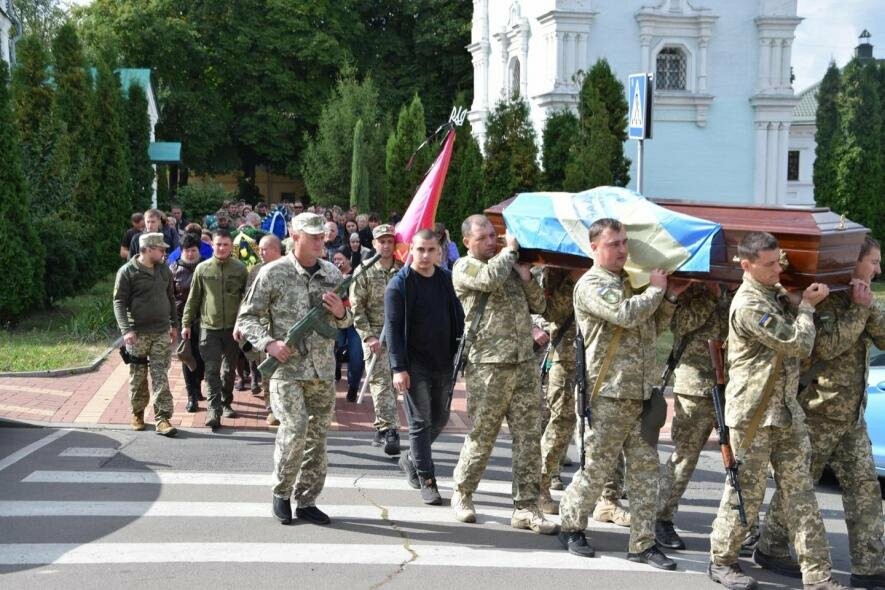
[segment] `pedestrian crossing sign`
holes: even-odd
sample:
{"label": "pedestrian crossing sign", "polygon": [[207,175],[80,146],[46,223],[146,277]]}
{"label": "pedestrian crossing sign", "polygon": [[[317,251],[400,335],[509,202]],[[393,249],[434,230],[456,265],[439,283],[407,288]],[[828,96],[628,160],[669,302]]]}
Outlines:
{"label": "pedestrian crossing sign", "polygon": [[647,73],[629,75],[628,84],[628,99],[629,103],[628,118],[628,138],[641,140],[651,138],[652,98],[653,93],[652,84],[652,75]]}

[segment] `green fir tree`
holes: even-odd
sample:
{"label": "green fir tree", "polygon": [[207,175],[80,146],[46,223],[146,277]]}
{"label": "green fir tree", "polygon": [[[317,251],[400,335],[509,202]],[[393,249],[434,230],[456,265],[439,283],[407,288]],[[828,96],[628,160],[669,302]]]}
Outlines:
{"label": "green fir tree", "polygon": [[150,142],[150,122],[148,112],[148,101],[144,89],[138,84],[133,83],[129,86],[124,105],[124,120],[128,151],[129,177],[129,191],[132,202],[132,207],[137,211],[143,211],[150,207],[153,195],[154,171],[149,157],[148,150]]}
{"label": "green fir tree", "polygon": [[[614,181],[611,163],[613,159],[612,154],[618,154],[622,151],[621,143],[611,133],[606,109],[596,89],[588,84],[587,92],[582,87],[582,111],[580,133],[578,143],[571,151],[565,168],[564,189],[571,192],[579,192],[600,186],[611,185]],[[593,114],[585,116],[588,112]]]}
{"label": "green fir tree", "polygon": [[818,107],[816,112],[815,159],[813,166],[813,174],[814,194],[816,203],[821,206],[833,207],[836,203],[837,193],[837,185],[835,159],[835,148],[838,143],[840,130],[839,111],[837,103],[841,84],[841,74],[835,62],[831,61],[817,92]]}
{"label": "green fir tree", "polygon": [[465,121],[463,125],[456,130],[456,136],[448,173],[437,211],[436,220],[444,223],[454,243],[462,248],[461,224],[469,215],[479,212],[478,205],[483,193],[483,157],[478,143],[473,135],[469,121]]}
{"label": "green fir tree", "polygon": [[569,160],[570,154],[575,147],[579,134],[579,122],[577,116],[571,111],[567,109],[562,109],[550,114],[547,119],[542,134],[542,149],[543,189],[549,191],[562,191],[564,186],[566,165]]}
{"label": "green fir tree", "polygon": [[357,207],[358,211],[365,212],[369,210],[369,184],[368,173],[365,162],[365,148],[364,127],[362,119],[358,119],[355,126],[353,138],[353,152],[351,168],[350,205]]}
{"label": "green fir tree", "polygon": [[611,184],[618,186],[626,186],[630,180],[629,170],[631,162],[623,153],[623,145],[627,138],[627,126],[628,106],[624,86],[611,69],[605,58],[598,60],[588,72],[582,84],[578,107],[582,129],[591,127],[590,121],[596,114],[589,91],[590,87],[594,89],[606,112],[609,132],[619,143],[617,147],[612,143],[609,164],[612,176]]}
{"label": "green fir tree", "polygon": [[518,193],[537,189],[541,176],[537,161],[536,134],[530,119],[528,104],[519,96],[507,101],[500,101],[489,115],[486,126],[484,173],[484,190],[482,195],[478,195],[474,207],[480,212],[489,206],[511,197]]}
{"label": "green fir tree", "polygon": [[386,144],[385,181],[386,186],[387,210],[403,213],[410,203],[415,192],[433,159],[432,150],[429,145],[417,152],[410,168],[406,169],[411,156],[427,137],[423,104],[416,94],[409,105],[402,108],[399,114],[396,129],[389,137]]}

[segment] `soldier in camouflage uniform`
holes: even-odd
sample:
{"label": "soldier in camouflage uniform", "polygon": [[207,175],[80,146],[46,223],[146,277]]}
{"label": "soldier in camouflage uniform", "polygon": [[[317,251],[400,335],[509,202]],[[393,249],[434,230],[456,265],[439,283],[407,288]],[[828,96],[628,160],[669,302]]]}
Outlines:
{"label": "soldier in camouflage uniform", "polygon": [[510,234],[506,236],[507,245],[496,255],[496,233],[488,218],[475,214],[464,221],[461,231],[469,253],[454,264],[453,277],[455,291],[463,306],[467,325],[472,322],[480,297],[486,295],[488,300],[468,354],[465,374],[469,415],[474,425],[466,437],[454,473],[454,488],[451,504],[458,520],[464,522],[476,522],[472,495],[477,488],[505,416],[512,435],[513,457],[513,492],[514,510],[511,520],[513,528],[529,529],[542,534],[555,534],[557,525],[544,519],[538,507],[539,483],[541,469],[540,454],[539,385],[537,366],[532,353],[531,312],[540,313],[546,308],[543,292],[531,276],[528,265],[517,263],[519,243]]}
{"label": "soldier in camouflage uniform", "polygon": [[[804,411],[811,444],[811,480],[817,482],[827,464],[834,470],[841,486],[852,564],[851,586],[865,588],[885,587],[885,572],[883,568],[883,532],[881,494],[864,417],[869,350],[870,344],[885,350],[885,311],[880,303],[875,302],[869,287],[870,282],[880,271],[881,250],[873,238],[868,238],[861,251],[851,290],[834,293],[816,307],[817,335],[810,365],[814,378],[799,394],[799,401]],[[783,495],[778,488],[771,502],[754,559],[759,565],[788,575],[799,570],[789,553],[790,540]]]}
{"label": "soldier in camouflage uniform", "polygon": [[[822,589],[843,588],[830,577],[831,563],[824,527],[809,472],[810,448],[802,410],[796,398],[800,360],[811,355],[815,334],[813,315],[815,306],[826,297],[828,290],[825,285],[814,283],[806,289],[795,313],[779,282],[780,270],[778,241],[767,232],[749,232],[737,247],[744,275],[730,307],[728,349],[729,380],[725,393],[725,416],[736,458],[742,462],[739,475],[748,522],[755,523],[765,491],[769,462],[783,494],[788,526],[796,540],[805,588]],[[756,581],[742,572],[738,563],[739,551],[746,532],[734,507],[737,502],[735,490],[726,482],[718,512],[712,526],[709,576],[727,588],[743,590],[756,587]]]}
{"label": "soldier in camouflage uniform", "polygon": [[113,297],[113,306],[116,320],[129,354],[136,358],[130,365],[130,400],[132,415],[130,425],[133,430],[140,431],[144,429],[144,410],[148,403],[148,372],[152,387],[151,401],[156,419],[155,433],[173,437],[177,431],[169,422],[173,411],[173,401],[168,382],[168,373],[171,357],[171,344],[177,337],[177,316],[171,270],[163,263],[167,246],[160,232],[142,233],[139,239],[139,253],[120,268],[116,276]]}
{"label": "soldier in camouflage uniform", "polygon": [[728,311],[732,296],[728,290],[717,283],[694,283],[681,298],[670,323],[670,329],[677,344],[683,339],[689,339],[674,373],[674,414],[671,427],[671,438],[675,448],[665,465],[659,487],[657,519],[655,528],[656,540],[662,546],[675,549],[685,549],[685,544],[674,529],[673,520],[678,504],[690,481],[701,452],[715,425],[715,414],[711,394],[715,381],[707,340],[726,340]]}
{"label": "soldier in camouflage uniform", "polygon": [[343,279],[339,270],[321,258],[323,249],[323,218],[313,213],[301,213],[291,221],[293,252],[262,267],[240,309],[237,327],[253,345],[279,361],[280,365],[270,378],[269,385],[273,413],[279,421],[274,454],[273,515],[284,524],[289,524],[292,518],[290,497],[296,498],[298,518],[318,524],[328,524],[331,519],[314,505],[323,487],[327,471],[326,432],[330,424],[335,398],[333,381],[334,365],[333,349],[334,340],[312,331],[303,341],[307,354],[288,348],[284,341],[289,328],[320,303],[327,312],[325,319],[333,328],[346,328],[352,324],[352,315],[334,291]]}
{"label": "soldier in camouflage uniform", "polygon": [[[602,490],[606,476],[614,470],[622,449],[626,458],[626,476],[631,505],[631,532],[627,558],[663,569],[673,570],[677,565],[655,546],[653,528],[659,467],[657,451],[640,436],[640,425],[644,399],[650,398],[655,372],[655,343],[658,331],[664,327],[673,313],[675,297],[684,287],[674,281],[669,290],[667,276],[660,270],[651,271],[649,287],[641,294],[635,293],[623,270],[628,255],[627,234],[622,224],[615,219],[605,218],[594,222],[588,232],[594,259],[594,266],[583,275],[576,285],[574,293],[575,320],[585,340],[587,395],[592,414],[592,424],[585,434],[585,464],[566,489],[560,504],[561,526],[560,541],[569,552],[584,557],[592,557],[596,552],[587,542],[585,534],[589,511]],[[598,395],[592,395],[598,383]]]}
{"label": "soldier in camouflage uniform", "polygon": [[349,297],[354,318],[354,326],[362,342],[364,358],[369,359],[373,354],[377,357],[371,374],[366,375],[373,401],[375,416],[375,445],[384,444],[385,453],[391,456],[397,456],[401,453],[398,432],[397,396],[391,384],[391,374],[386,345],[380,338],[384,323],[384,295],[388,283],[403,265],[393,258],[395,242],[394,226],[387,224],[375,226],[373,233],[373,247],[381,256],[378,261],[359,276],[351,285]]}

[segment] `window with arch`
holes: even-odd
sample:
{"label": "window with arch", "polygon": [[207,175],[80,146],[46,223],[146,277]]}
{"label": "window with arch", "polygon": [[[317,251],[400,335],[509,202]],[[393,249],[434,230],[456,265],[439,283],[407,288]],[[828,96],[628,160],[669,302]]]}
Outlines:
{"label": "window with arch", "polygon": [[510,60],[509,71],[509,78],[510,84],[509,93],[511,97],[519,96],[520,90],[520,62],[518,58],[515,57]]}
{"label": "window with arch", "polygon": [[661,49],[656,58],[656,72],[655,87],[659,90],[687,90],[687,60],[685,52],[681,49],[676,47],[666,47]]}

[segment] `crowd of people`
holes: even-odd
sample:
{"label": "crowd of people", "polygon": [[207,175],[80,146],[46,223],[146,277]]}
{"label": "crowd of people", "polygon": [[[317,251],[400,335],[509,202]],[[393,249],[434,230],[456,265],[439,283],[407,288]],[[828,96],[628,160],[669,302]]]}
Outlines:
{"label": "crowd of people", "polygon": [[[844,588],[832,577],[829,547],[813,486],[827,463],[835,470],[842,486],[854,587],[885,587],[880,492],[864,420],[866,365],[870,343],[885,348],[885,314],[870,292],[870,282],[880,272],[881,248],[871,237],[865,240],[848,290],[831,293],[818,282],[792,297],[781,288],[778,240],[763,231],[746,233],[737,250],[744,276],[739,286],[678,279],[651,268],[648,287],[635,290],[627,276],[628,238],[624,224],[614,219],[595,220],[587,234],[595,262],[589,271],[573,272],[519,262],[519,242],[509,233],[501,250],[494,226],[482,215],[470,215],[460,227],[467,254],[459,258],[443,228],[425,229],[412,236],[406,265],[394,258],[396,227],[372,215],[292,205],[287,238],[257,234],[270,209],[231,203],[199,226],[154,210],[133,218],[133,232],[121,243],[121,256],[134,254],[118,272],[114,296],[115,310],[131,364],[132,428],[145,429],[144,409],[153,404],[156,433],[172,436],[172,398],[166,377],[173,345],[182,350],[189,411],[197,407],[200,377],[207,381],[207,427],[235,414],[230,402],[238,366],[241,388],[250,374],[253,392],[265,392],[271,421],[277,423],[271,512],[284,525],[296,518],[321,525],[331,521],[316,505],[327,473],[326,442],[342,360],[351,370],[369,363],[366,380],[376,410],[374,443],[396,458],[408,482],[428,505],[442,505],[431,446],[448,423],[456,357],[463,350],[468,411],[472,423],[454,470],[451,509],[459,522],[476,523],[474,497],[505,418],[512,438],[512,527],[558,536],[565,550],[582,558],[596,555],[586,532],[589,517],[631,527],[627,559],[670,571],[677,564],[661,550],[685,549],[673,519],[715,420],[708,340],[725,341],[729,381],[724,392],[725,420],[738,459],[747,526],[739,519],[737,490],[726,481],[710,539],[709,577],[729,589],[754,589],[758,583],[741,569],[738,558],[744,552],[763,568],[802,579],[806,589]],[[673,451],[661,470],[657,452],[658,422],[652,392],[659,376],[655,353],[658,336],[668,327],[684,351],[674,374]],[[560,476],[567,447],[578,430],[582,461],[567,487]],[[408,423],[409,449],[401,453],[397,407],[401,395]],[[777,488],[763,523],[758,520],[770,468]],[[289,328],[308,319],[313,322],[298,342],[286,342]],[[576,400],[576,368],[583,365],[586,396]],[[254,260],[242,254],[243,234],[258,245]],[[349,374],[347,399],[354,402],[360,378]],[[255,361],[274,359],[275,370],[259,373]],[[578,400],[587,403],[589,424],[577,412]],[[559,503],[550,490],[565,489]],[[629,512],[619,501],[629,493]],[[204,260],[201,242],[212,249]],[[546,518],[559,513],[561,525]]]}

